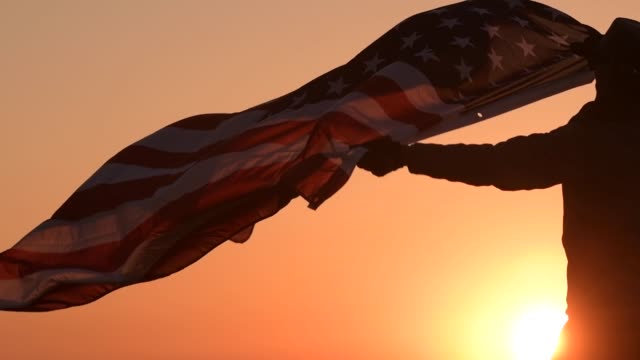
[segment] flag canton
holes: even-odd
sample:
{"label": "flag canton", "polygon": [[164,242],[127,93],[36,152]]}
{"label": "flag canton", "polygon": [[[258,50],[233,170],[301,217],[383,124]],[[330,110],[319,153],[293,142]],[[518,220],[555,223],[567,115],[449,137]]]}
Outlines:
{"label": "flag canton", "polygon": [[389,31],[346,64],[315,79],[294,92],[259,106],[271,114],[325,100],[338,99],[353,91],[357,91],[364,82],[392,63],[405,62],[420,70],[431,82],[444,102],[465,104],[488,88],[496,88],[506,82],[532,74],[538,69],[574,56],[569,47],[572,43],[584,41],[585,36],[584,25],[562,12],[537,2],[524,0],[470,0],[418,14],[407,19]]}

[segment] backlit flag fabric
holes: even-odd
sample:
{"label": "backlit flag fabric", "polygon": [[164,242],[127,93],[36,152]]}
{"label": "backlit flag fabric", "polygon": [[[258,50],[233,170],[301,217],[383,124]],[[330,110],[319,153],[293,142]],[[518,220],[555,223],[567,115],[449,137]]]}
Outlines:
{"label": "backlit flag fabric", "polygon": [[243,242],[249,238],[255,223],[276,213],[295,197],[302,196],[314,209],[344,185],[365,150],[362,145],[385,136],[406,144],[485,119],[593,80],[585,60],[571,52],[571,45],[580,43],[596,31],[553,8],[531,1],[476,0],[459,3],[412,16],[392,29],[348,62],[284,96],[238,113],[198,115],[178,121],[123,149],[96,171],[55,213],[0,256],[0,309],[22,311],[47,311],[88,303],[120,287],[164,277],[188,266],[225,241]]}

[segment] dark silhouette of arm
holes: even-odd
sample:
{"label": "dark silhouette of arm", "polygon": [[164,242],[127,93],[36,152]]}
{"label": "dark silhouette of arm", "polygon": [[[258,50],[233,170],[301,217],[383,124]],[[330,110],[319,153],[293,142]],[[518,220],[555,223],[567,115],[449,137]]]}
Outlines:
{"label": "dark silhouette of arm", "polygon": [[578,150],[575,123],[573,122],[548,133],[519,136],[497,144],[468,145],[464,144],[449,145],[427,144],[418,143],[411,146],[405,151],[405,161],[411,173],[428,175],[432,177],[456,181],[478,186],[487,186],[491,185],[503,190],[522,190],[547,188],[563,182],[574,166]]}

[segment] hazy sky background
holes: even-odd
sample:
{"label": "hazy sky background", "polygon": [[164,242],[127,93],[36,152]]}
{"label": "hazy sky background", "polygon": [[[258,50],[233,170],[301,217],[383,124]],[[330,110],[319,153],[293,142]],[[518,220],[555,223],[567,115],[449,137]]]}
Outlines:
{"label": "hazy sky background", "polygon": [[[131,359],[318,360],[508,359],[508,335],[513,317],[524,309],[544,303],[564,308],[565,260],[560,241],[562,209],[560,188],[528,192],[503,192],[410,175],[404,170],[380,179],[358,170],[343,189],[314,213],[300,199],[272,218],[258,224],[252,238],[245,245],[226,244],[185,270],[165,279],[120,290],[88,306],[50,313],[0,313],[0,343],[3,359]],[[0,249],[6,249],[51,214],[101,164],[123,147],[174,121],[197,113],[238,111],[289,92],[321,74],[344,63],[405,17],[452,2],[423,0],[381,1],[359,0],[277,1],[41,0],[0,0],[0,161],[3,170],[0,179]],[[428,140],[435,142],[496,142],[516,135],[550,130],[563,124],[595,93],[591,84],[474,126]],[[547,2],[603,32],[617,15],[640,19],[640,3],[636,0],[586,1],[560,0]]]}

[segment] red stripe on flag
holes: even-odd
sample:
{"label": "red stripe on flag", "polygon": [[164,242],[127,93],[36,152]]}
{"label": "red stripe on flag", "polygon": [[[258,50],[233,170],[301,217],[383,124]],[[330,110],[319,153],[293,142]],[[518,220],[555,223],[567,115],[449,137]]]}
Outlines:
{"label": "red stripe on flag", "polygon": [[384,110],[387,115],[393,120],[415,126],[420,130],[424,130],[429,128],[441,121],[441,117],[434,114],[424,112],[416,108],[414,104],[410,101],[405,92],[406,89],[401,88],[395,81],[383,76],[375,76],[366,82],[362,89],[359,89],[376,101]]}
{"label": "red stripe on flag", "polygon": [[151,177],[135,180],[122,182],[114,184],[101,184],[82,191],[78,191],[71,195],[69,199],[52,215],[51,219],[56,219],[70,221],[79,220],[90,215],[105,211],[111,210],[126,202],[134,201],[152,197],[157,190],[171,184],[185,172],[181,172],[175,174]]}

